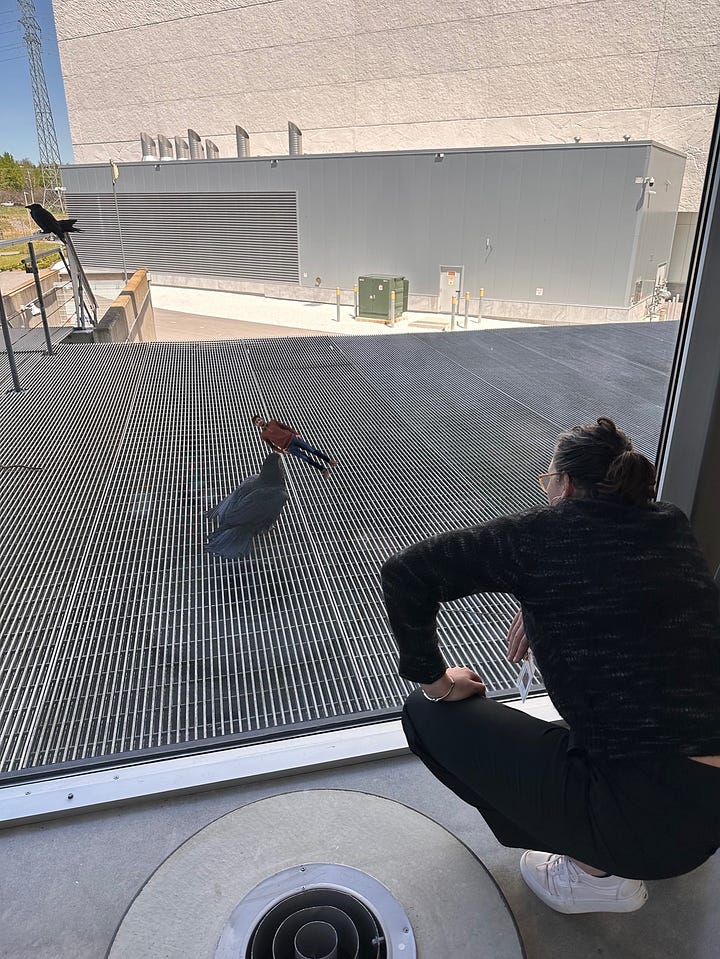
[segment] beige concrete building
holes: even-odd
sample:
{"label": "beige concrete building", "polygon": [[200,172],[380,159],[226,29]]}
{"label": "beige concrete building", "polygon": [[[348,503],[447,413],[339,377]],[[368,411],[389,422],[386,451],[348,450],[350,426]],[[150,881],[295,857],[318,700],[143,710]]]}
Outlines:
{"label": "beige concrete building", "polygon": [[140,159],[140,133],[186,136],[188,126],[218,144],[222,157],[236,154],[235,123],[250,132],[252,155],[288,153],[287,120],[303,129],[305,153],[484,146],[632,139],[652,139],[686,152],[688,160],[681,199],[678,242],[688,248],[704,175],[708,144],[720,86],[720,4],[715,0],[421,0],[131,0],[121,5],[107,0],[53,0],[76,162]]}

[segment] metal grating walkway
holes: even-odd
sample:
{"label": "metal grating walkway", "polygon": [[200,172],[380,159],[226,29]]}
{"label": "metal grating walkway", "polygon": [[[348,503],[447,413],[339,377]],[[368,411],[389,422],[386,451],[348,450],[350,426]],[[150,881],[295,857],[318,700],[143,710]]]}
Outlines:
{"label": "metal grating walkway", "polygon": [[[22,385],[28,369],[37,363],[47,348],[46,341],[42,327],[36,327],[29,329],[10,329],[10,337],[16,365]],[[0,338],[0,390],[13,387],[11,369],[4,341]],[[50,337],[54,348],[74,332],[74,327],[65,326],[63,327],[50,327]]]}
{"label": "metal grating walkway", "polygon": [[[617,327],[537,329],[382,337],[316,337],[195,343],[64,345],[25,374],[24,392],[0,399],[0,462],[33,468],[0,470],[3,510],[0,520],[0,769],[5,774],[56,763],[68,763],[225,737],[223,742],[397,709],[409,687],[395,674],[396,658],[380,599],[378,569],[388,554],[420,538],[541,502],[534,474],[546,468],[554,438],[561,429],[604,412],[614,416],[651,456],[656,446],[677,323]],[[203,553],[208,526],[201,514],[257,469],[265,453],[248,420],[256,411],[290,422],[341,462],[328,482],[294,459],[287,464],[290,499],[277,527],[258,542],[251,560],[230,563]],[[451,603],[442,616],[441,633],[450,661],[475,663],[494,693],[512,688],[516,671],[503,658],[505,630],[515,610],[508,597],[494,595]]]}

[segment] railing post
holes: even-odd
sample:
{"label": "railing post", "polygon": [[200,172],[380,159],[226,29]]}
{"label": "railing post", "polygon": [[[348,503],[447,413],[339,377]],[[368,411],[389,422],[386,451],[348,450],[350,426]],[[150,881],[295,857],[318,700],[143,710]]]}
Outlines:
{"label": "railing post", "polygon": [[5,310],[4,301],[0,292],[0,325],[2,325],[2,331],[10,369],[15,391],[19,393],[22,389],[19,380],[15,358],[10,334],[10,330]]}
{"label": "railing post", "polygon": [[46,311],[34,246],[33,242],[29,242],[28,247],[34,279],[39,308],[40,308],[42,321],[46,342],[48,354],[53,355],[54,351],[50,335]]}
{"label": "railing post", "polygon": [[451,331],[455,331],[456,320],[457,296],[453,293],[451,301]]}
{"label": "railing post", "polygon": [[482,316],[483,302],[484,292],[484,288],[480,288],[479,293],[478,316],[478,324],[481,324]]}
{"label": "railing post", "polygon": [[396,291],[392,290],[390,293],[390,326],[394,328],[395,322],[395,315],[396,295]]}
{"label": "railing post", "polygon": [[341,296],[340,288],[336,288],[336,320],[339,324],[341,321],[340,310],[341,304],[340,300]]}
{"label": "railing post", "polygon": [[118,205],[117,193],[116,191],[117,167],[111,159],[110,163],[112,170],[112,185],[113,195],[119,239],[122,265],[124,280],[127,285],[128,280],[128,275],[126,265],[124,245]]}
{"label": "railing post", "polygon": [[66,243],[67,257],[67,264],[73,292],[73,299],[75,304],[76,318],[76,328],[83,329],[85,325],[84,320],[83,305],[81,291],[81,282],[78,274],[77,261],[74,255],[74,251],[70,243]]}
{"label": "railing post", "polygon": [[92,318],[91,325],[97,325],[97,303],[85,275],[70,236],[65,235],[65,244],[68,255],[67,264],[73,287],[73,295],[75,300],[80,329],[84,329],[86,309],[83,294],[87,291],[92,308]]}
{"label": "railing post", "polygon": [[470,293],[466,291],[465,296],[464,324],[464,329],[467,330],[469,326],[469,313]]}
{"label": "railing post", "polygon": [[358,290],[359,289],[356,283],[353,288],[354,302],[354,318],[357,319],[359,313]]}

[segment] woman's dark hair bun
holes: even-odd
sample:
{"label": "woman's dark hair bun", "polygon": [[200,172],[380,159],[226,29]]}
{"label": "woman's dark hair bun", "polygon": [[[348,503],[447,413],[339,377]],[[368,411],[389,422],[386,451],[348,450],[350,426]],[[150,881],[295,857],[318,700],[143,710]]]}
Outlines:
{"label": "woman's dark hair bun", "polygon": [[554,463],[557,470],[567,473],[580,493],[587,496],[616,495],[633,504],[643,504],[653,498],[655,491],[655,469],[651,462],[641,453],[635,450],[629,436],[616,426],[615,422],[607,416],[600,416],[594,424],[579,425],[559,437],[554,456]]}
{"label": "woman's dark hair bun", "polygon": [[642,504],[652,499],[655,494],[655,468],[644,455],[633,449],[622,451],[611,463],[605,477],[599,487],[600,491],[607,494],[620,496],[627,501],[634,504]]}

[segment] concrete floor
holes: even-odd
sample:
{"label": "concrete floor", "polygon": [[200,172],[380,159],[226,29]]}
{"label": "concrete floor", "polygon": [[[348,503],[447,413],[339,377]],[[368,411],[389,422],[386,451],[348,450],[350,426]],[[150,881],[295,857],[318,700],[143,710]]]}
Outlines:
{"label": "concrete floor", "polygon": [[[716,904],[720,865],[718,856],[688,876],[649,884],[650,900],[642,910],[628,915],[563,916],[548,909],[527,890],[517,872],[520,852],[500,847],[479,815],[440,785],[413,756],[372,762],[312,774],[102,811],[93,814],[0,831],[0,956],[8,959],[99,959],[105,955],[127,907],[151,874],[179,845],[211,821],[244,804],[279,792],[330,787],[363,791],[403,802],[443,824],[481,858],[500,886],[516,918],[528,959],[590,959],[597,956],[606,959],[712,959],[718,955],[720,916]],[[437,863],[438,895],[452,902],[452,863]],[[410,850],[409,857],[423,857],[423,849]],[[467,959],[476,955],[469,943]],[[198,887],[198,896],[210,893]]]}
{"label": "concrete floor", "polygon": [[207,316],[160,308],[153,306],[157,342],[168,342],[222,340],[240,338],[254,338],[300,336],[316,336],[317,331],[268,323],[248,322],[241,320]]}
{"label": "concrete floor", "polygon": [[[333,304],[269,298],[255,295],[151,285],[154,310],[191,314],[203,318],[207,332],[213,331],[212,320],[241,321],[245,324],[261,324],[273,327],[279,326],[318,333],[359,335],[394,334],[436,329],[450,329],[450,316],[443,314],[409,312],[392,327],[379,323],[355,320],[353,306],[341,306],[339,323],[337,319],[337,307]],[[479,327],[476,319],[470,318],[470,329],[500,329],[518,326],[532,328],[535,324],[518,321],[483,318]],[[220,338],[213,333],[199,338],[214,339]],[[240,337],[248,334],[239,332],[233,335]],[[274,335],[289,335],[276,330]]]}

